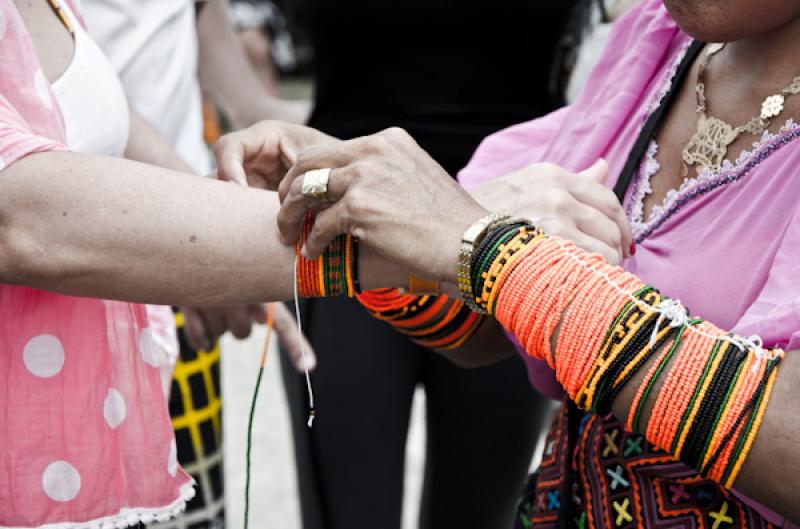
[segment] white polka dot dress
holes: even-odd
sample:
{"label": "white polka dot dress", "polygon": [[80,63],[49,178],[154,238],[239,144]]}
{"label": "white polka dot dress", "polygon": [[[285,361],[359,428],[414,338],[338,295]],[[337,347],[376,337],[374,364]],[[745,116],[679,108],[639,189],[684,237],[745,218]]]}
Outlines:
{"label": "white polka dot dress", "polygon": [[[178,465],[174,439],[158,371],[160,357],[142,305],[64,296],[32,289],[0,284],[0,529],[48,526],[54,529],[112,529],[167,519],[179,513],[193,494],[193,481]],[[31,153],[66,150],[64,126],[60,111],[13,1],[0,1],[0,172]]]}
{"label": "white polka dot dress", "polygon": [[0,423],[0,439],[4,457],[0,458],[0,527],[33,527],[45,524],[82,520],[90,527],[121,527],[144,520],[165,519],[177,513],[192,494],[192,481],[178,466],[176,448],[161,387],[158,368],[153,365],[153,342],[143,305],[67,297],[20,287],[0,286],[0,312],[13,315],[0,320],[0,376],[7,391],[0,391],[0,409],[7,410]]}

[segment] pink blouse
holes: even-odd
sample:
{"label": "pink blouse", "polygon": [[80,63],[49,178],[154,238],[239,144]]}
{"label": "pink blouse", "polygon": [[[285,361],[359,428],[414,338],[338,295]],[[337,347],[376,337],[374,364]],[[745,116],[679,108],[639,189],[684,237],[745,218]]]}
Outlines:
{"label": "pink blouse", "polygon": [[[65,296],[24,287],[0,285],[0,486],[0,528],[45,526],[61,529],[76,527],[113,528],[166,519],[180,512],[193,494],[193,481],[177,464],[175,443],[159,379],[159,354],[143,305]],[[40,67],[30,38],[12,0],[0,0],[0,171],[32,153],[67,150],[63,120],[51,87]]]}
{"label": "pink blouse", "polygon": [[[680,299],[689,309],[720,326],[744,335],[759,334],[768,346],[779,345],[789,350],[800,348],[800,171],[800,127],[788,121],[780,132],[759,137],[750,150],[731,160],[716,174],[707,173],[668,196],[652,217],[637,227],[637,254],[623,263],[626,268],[671,297]],[[586,89],[573,105],[537,120],[512,127],[487,138],[458,178],[467,189],[535,162],[553,162],[574,171],[585,169],[600,157],[609,161],[612,176],[619,174],[645,120],[668,88],[674,70],[690,39],[674,23],[660,0],[643,0],[629,15],[620,20],[602,58],[588,82]],[[558,386],[545,364],[526,357],[533,383],[551,394]],[[629,192],[625,204],[634,213],[643,193]],[[646,163],[633,189],[641,189],[653,171]],[[759,507],[774,522],[790,527],[782,518]]]}

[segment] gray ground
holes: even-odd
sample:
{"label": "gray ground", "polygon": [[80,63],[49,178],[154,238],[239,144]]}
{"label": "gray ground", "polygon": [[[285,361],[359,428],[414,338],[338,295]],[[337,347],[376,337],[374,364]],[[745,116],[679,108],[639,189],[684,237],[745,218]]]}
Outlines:
{"label": "gray ground", "polygon": [[[274,346],[269,355],[255,418],[250,527],[254,529],[300,529],[298,501],[289,421],[277,356]],[[245,476],[245,443],[248,413],[264,336],[264,327],[259,327],[248,340],[238,341],[227,335],[223,340],[222,349],[224,409],[226,504],[228,528],[241,529],[244,503],[243,496]],[[420,495],[425,442],[423,425],[424,395],[419,390],[415,399],[407,452],[406,490],[403,525],[404,529],[413,529]]]}

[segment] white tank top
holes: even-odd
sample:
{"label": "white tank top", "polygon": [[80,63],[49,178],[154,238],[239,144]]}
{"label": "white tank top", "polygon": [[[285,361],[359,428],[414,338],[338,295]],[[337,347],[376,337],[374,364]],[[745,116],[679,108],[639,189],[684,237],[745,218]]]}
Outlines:
{"label": "white tank top", "polygon": [[74,32],[75,47],[72,60],[61,76],[52,83],[52,89],[60,107],[64,120],[68,147],[71,151],[122,157],[127,144],[129,131],[129,111],[125,94],[117,76],[106,57],[84,29],[67,2],[60,2],[60,6],[70,19]]}

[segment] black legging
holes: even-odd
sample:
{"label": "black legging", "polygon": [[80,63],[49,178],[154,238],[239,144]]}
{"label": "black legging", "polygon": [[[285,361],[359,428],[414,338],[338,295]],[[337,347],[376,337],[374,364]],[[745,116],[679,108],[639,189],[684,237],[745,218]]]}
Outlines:
{"label": "black legging", "polygon": [[313,429],[308,429],[305,381],[282,356],[282,368],[290,405],[298,469],[300,500],[305,529],[399,529],[402,506],[405,448],[414,388],[421,382],[427,394],[427,455],[420,521],[420,529],[510,529],[514,510],[547,409],[546,401],[531,388],[522,362],[517,356],[483,369],[462,370],[444,358],[407,340],[382,322],[372,319],[358,303],[344,299],[307,301],[303,310],[304,328],[318,354],[318,366],[313,375],[317,414]]}

